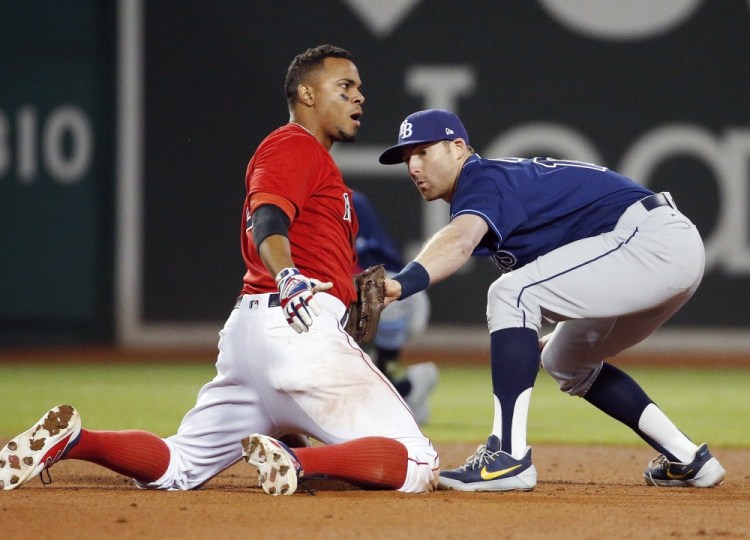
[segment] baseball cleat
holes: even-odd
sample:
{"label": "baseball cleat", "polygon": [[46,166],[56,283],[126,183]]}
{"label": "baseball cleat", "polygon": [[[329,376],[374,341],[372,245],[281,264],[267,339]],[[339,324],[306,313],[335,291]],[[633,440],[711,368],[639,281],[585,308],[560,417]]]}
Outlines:
{"label": "baseball cleat", "polygon": [[58,461],[77,443],[81,432],[81,421],[76,409],[69,405],[61,405],[50,410],[32,427],[9,442],[0,451],[0,489],[7,490],[15,489],[38,475]]}
{"label": "baseball cleat", "polygon": [[531,449],[528,448],[523,458],[517,460],[507,453],[500,450],[501,444],[497,436],[491,435],[488,439],[486,444],[478,447],[476,453],[468,458],[464,465],[452,470],[441,471],[439,481],[439,488],[463,491],[511,491],[515,490],[526,491],[533,490],[537,482],[537,472],[531,460]]}
{"label": "baseball cleat", "polygon": [[411,383],[411,390],[405,400],[409,406],[415,419],[419,425],[423,425],[429,420],[430,414],[430,407],[428,399],[438,382],[439,374],[436,364],[429,362],[425,362],[409,366],[406,370],[406,377]]}
{"label": "baseball cleat", "polygon": [[654,486],[667,487],[712,487],[722,484],[725,476],[725,470],[709,450],[705,442],[697,448],[693,461],[688,463],[670,462],[664,455],[660,455],[649,463],[643,474],[646,484]]}
{"label": "baseball cleat", "polygon": [[259,434],[252,434],[241,441],[243,449],[243,455],[247,463],[255,467],[258,471],[258,483],[266,493],[274,496],[283,495],[292,495],[297,488],[298,480],[304,473],[293,451],[282,442],[271,437]]}

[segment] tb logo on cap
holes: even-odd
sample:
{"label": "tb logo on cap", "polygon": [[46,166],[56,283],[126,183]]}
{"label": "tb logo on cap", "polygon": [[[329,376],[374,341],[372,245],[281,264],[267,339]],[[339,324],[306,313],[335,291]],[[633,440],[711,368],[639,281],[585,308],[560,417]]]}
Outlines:
{"label": "tb logo on cap", "polygon": [[413,127],[411,123],[406,120],[404,120],[400,126],[399,135],[399,139],[402,140],[411,137],[413,134]]}

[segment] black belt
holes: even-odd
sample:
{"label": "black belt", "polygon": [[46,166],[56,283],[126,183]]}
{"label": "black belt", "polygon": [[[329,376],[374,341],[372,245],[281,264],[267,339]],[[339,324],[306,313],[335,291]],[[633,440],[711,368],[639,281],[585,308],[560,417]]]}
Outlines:
{"label": "black belt", "polygon": [[639,201],[648,212],[656,208],[666,206],[672,207],[672,205],[667,198],[663,193],[657,193],[650,196],[645,197]]}
{"label": "black belt", "polygon": [[[280,300],[279,293],[273,293],[268,296],[268,307],[271,308],[276,307],[280,307]],[[240,307],[243,296],[242,295],[238,297],[234,307],[235,309]]]}

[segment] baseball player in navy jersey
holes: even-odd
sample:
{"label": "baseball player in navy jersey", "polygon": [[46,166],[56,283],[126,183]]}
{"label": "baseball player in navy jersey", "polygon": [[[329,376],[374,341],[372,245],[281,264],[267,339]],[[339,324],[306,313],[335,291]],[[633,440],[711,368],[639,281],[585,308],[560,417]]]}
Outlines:
{"label": "baseball player in navy jersey", "polygon": [[[411,365],[404,369],[400,367],[398,361],[402,351],[410,338],[423,332],[426,328],[429,318],[430,306],[429,299],[425,291],[421,291],[402,302],[398,302],[382,312],[375,336],[371,344],[364,346],[378,367],[389,379],[408,404],[415,418],[420,425],[427,423],[430,416],[429,398],[437,383],[439,376],[439,370],[433,362],[424,362]],[[393,275],[403,268],[404,263],[399,251],[382,222],[374,206],[365,194],[355,190],[353,194],[354,207],[359,220],[359,228],[355,242],[355,247],[358,259],[354,272],[359,272],[370,266],[383,264],[389,275]]]}
{"label": "baseball player in navy jersey", "polygon": [[[397,144],[380,155],[381,164],[406,163],[409,175],[426,201],[442,199],[450,204],[450,222],[427,241],[415,259],[386,284],[387,303],[410,296],[453,274],[472,255],[493,258],[502,275],[489,287],[487,309],[495,413],[491,435],[461,467],[440,473],[440,487],[468,491],[532,490],[538,478],[526,440],[527,415],[540,358],[544,369],[557,381],[562,391],[581,397],[634,431],[661,455],[649,463],[643,474],[648,485],[710,487],[721,484],[726,472],[705,444],[696,445],[674,425],[633,379],[606,360],[648,337],[687,302],[699,285],[704,271],[704,248],[696,227],[680,212],[669,193],[654,193],[632,180],[595,164],[544,158],[483,159],[475,153],[460,119],[448,111],[431,109],[410,114],[401,125]],[[554,331],[540,341],[538,333],[543,322],[555,323]]]}

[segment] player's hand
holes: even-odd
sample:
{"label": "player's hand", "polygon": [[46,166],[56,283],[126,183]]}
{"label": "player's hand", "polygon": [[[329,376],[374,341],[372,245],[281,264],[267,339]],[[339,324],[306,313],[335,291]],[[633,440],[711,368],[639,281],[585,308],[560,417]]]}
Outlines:
{"label": "player's hand", "polygon": [[287,323],[298,333],[307,332],[313,323],[313,317],[321,314],[321,309],[313,297],[313,293],[329,290],[334,285],[329,282],[320,282],[310,279],[303,275],[295,268],[289,267],[280,271],[275,279],[279,290],[281,306],[285,313]]}
{"label": "player's hand", "polygon": [[401,295],[401,283],[395,280],[391,279],[387,277],[385,280],[384,289],[385,296],[384,303],[384,308],[388,306],[391,303],[399,299]]}

